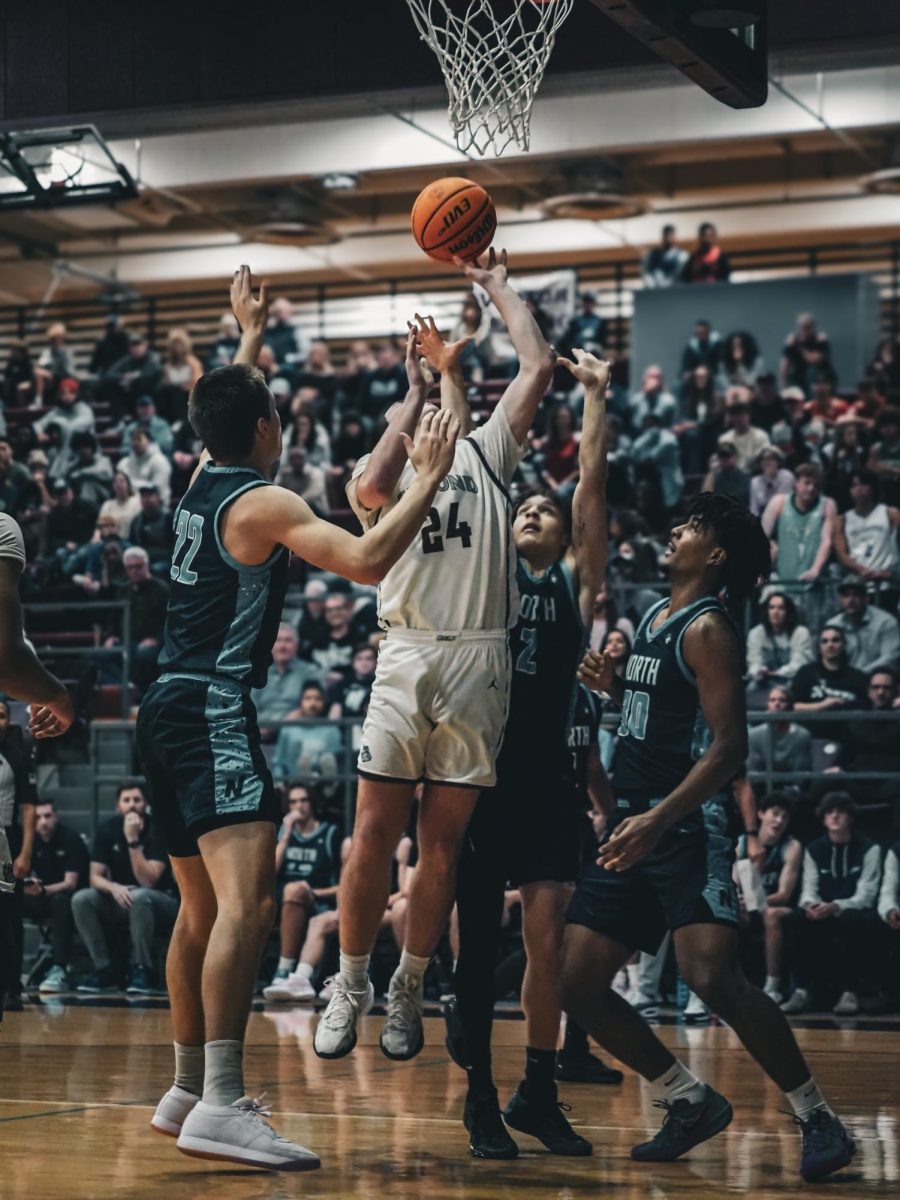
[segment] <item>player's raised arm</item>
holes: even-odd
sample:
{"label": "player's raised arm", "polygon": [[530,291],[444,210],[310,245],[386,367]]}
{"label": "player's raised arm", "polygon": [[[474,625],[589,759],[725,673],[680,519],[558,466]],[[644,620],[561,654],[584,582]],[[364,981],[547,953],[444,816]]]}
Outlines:
{"label": "player's raised arm", "polygon": [[424,318],[417,313],[415,317],[419,327],[416,333],[416,344],[418,352],[423,356],[431,369],[438,372],[440,376],[441,408],[450,410],[459,419],[462,435],[466,436],[472,429],[471,409],[466,396],[466,387],[460,363],[460,354],[472,341],[472,337],[465,337],[454,342],[445,342],[431,316]]}
{"label": "player's raised arm", "polygon": [[585,396],[582,432],[579,447],[579,480],[573,498],[572,525],[572,540],[569,559],[575,575],[580,613],[586,626],[590,625],[595,597],[604,583],[608,553],[607,510],[606,506],[607,462],[606,394],[609,381],[609,364],[582,350],[573,348],[574,361],[562,358],[558,359],[583,386]]}
{"label": "player's raised arm", "polygon": [[355,488],[355,498],[362,507],[371,511],[379,509],[393,497],[407,460],[404,438],[412,435],[417,427],[431,382],[422,370],[416,346],[417,331],[410,323],[406,349],[406,366],[409,388],[406,397],[391,414],[387,427],[372,452],[361,475],[348,486]]}
{"label": "player's raised arm", "polygon": [[318,518],[302,499],[280,487],[260,488],[243,501],[236,537],[249,546],[280,543],[313,565],[360,583],[373,584],[380,582],[419,533],[440,483],[451,467],[459,429],[459,422],[448,412],[426,412],[418,426],[414,440],[402,434],[405,450],[416,471],[415,479],[396,505],[360,538]]}
{"label": "player's raised arm", "polygon": [[497,309],[507,328],[519,361],[518,373],[507,388],[501,401],[514,437],[520,444],[524,441],[532,425],[540,403],[552,379],[554,364],[552,352],[524,301],[508,283],[506,250],[501,251],[499,257],[491,247],[485,267],[477,260],[467,263],[456,257],[453,261],[471,280],[484,288]]}
{"label": "player's raised arm", "polygon": [[253,296],[250,266],[242,265],[234,274],[231,286],[230,295],[232,310],[241,327],[242,333],[240,344],[233,363],[255,366],[263,343],[268,321],[268,303],[267,286],[264,282],[260,284],[258,297]]}

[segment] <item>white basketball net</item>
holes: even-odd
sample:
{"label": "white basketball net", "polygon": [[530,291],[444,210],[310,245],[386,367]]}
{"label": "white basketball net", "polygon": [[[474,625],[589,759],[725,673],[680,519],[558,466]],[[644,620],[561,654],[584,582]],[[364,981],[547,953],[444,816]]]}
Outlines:
{"label": "white basketball net", "polygon": [[473,149],[483,156],[491,147],[497,156],[513,141],[523,152],[529,148],[531,110],[558,32],[573,7],[574,0],[463,0],[452,5],[450,0],[407,0],[420,34],[439,60],[449,94],[449,119],[459,149],[465,152]]}

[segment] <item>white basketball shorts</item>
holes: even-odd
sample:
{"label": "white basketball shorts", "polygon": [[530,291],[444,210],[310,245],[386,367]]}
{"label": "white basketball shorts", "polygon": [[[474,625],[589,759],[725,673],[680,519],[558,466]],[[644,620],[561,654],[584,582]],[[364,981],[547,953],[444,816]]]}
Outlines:
{"label": "white basketball shorts", "polygon": [[358,754],[358,772],[363,777],[395,782],[416,782],[420,780],[480,788],[492,787],[496,780],[496,758],[500,748],[508,712],[511,668],[506,631],[443,633],[391,629],[381,644],[376,675]]}

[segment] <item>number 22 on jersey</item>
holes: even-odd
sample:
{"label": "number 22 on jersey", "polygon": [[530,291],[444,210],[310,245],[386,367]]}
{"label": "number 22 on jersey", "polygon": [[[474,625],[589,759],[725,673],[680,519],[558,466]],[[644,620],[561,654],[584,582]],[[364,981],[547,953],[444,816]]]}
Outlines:
{"label": "number 22 on jersey", "polygon": [[[197,574],[192,568],[192,563],[200,547],[204,522],[203,515],[192,514],[182,509],[179,514],[176,530],[176,542],[173,552],[170,576],[173,581],[189,585],[195,584],[198,578]],[[187,549],[180,563],[178,558],[189,541]]]}

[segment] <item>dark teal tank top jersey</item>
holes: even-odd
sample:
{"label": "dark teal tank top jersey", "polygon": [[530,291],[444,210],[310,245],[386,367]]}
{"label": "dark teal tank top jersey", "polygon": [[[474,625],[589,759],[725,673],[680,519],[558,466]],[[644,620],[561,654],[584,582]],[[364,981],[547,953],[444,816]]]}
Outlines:
{"label": "dark teal tank top jersey", "polygon": [[653,621],[670,602],[666,597],[646,612],[636,634],[632,653],[627,663],[624,681],[625,688],[613,770],[613,782],[616,795],[640,801],[664,798],[680,784],[710,744],[710,734],[702,713],[694,675],[683,656],[683,640],[688,627],[706,612],[717,612],[732,622],[717,597],[703,597],[673,615],[651,632]]}
{"label": "dark teal tank top jersey", "polygon": [[247,491],[272,484],[251,467],[217,466],[206,461],[173,516],[175,539],[171,570],[171,587],[160,666],[166,674],[195,673],[225,678],[252,689],[265,683],[287,589],[289,553],[285,547],[277,547],[268,560],[254,567],[241,564],[230,555],[222,542],[222,521],[231,504]]}

